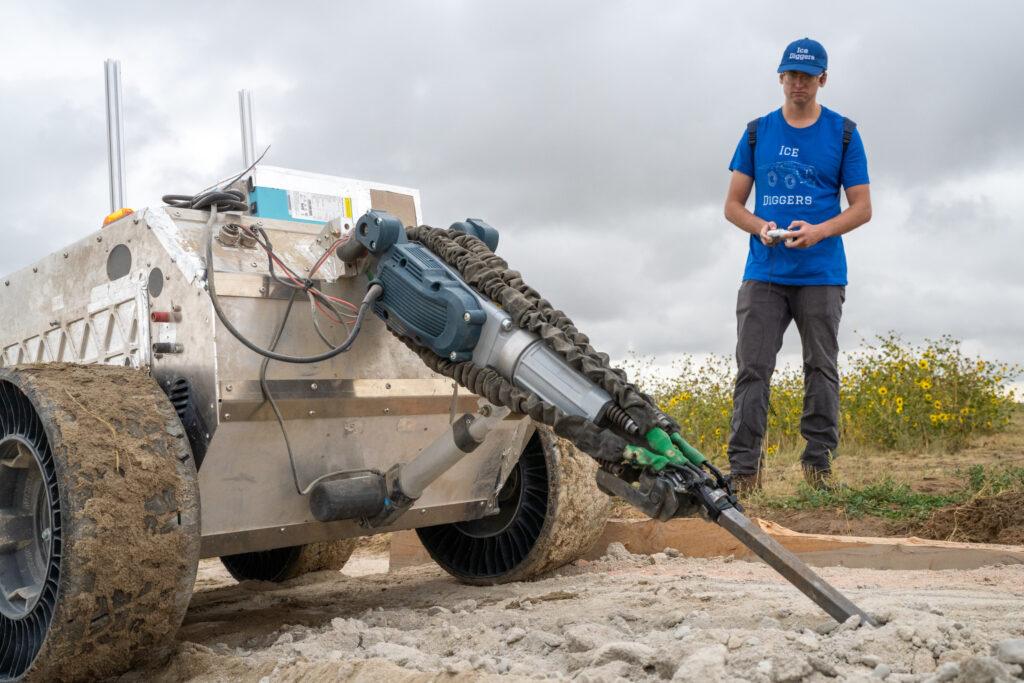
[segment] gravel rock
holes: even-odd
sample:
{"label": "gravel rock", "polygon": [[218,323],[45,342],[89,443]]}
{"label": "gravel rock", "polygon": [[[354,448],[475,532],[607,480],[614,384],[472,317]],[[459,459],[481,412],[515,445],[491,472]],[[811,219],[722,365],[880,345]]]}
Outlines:
{"label": "gravel rock", "polygon": [[576,653],[594,650],[602,644],[622,638],[621,634],[614,629],[604,625],[583,622],[566,626],[561,633],[565,639],[565,647],[567,651]]}
{"label": "gravel rock", "polygon": [[872,673],[872,677],[884,680],[892,673],[892,668],[888,665],[884,663],[879,663],[874,669]]}
{"label": "gravel rock", "polygon": [[713,681],[725,678],[725,661],[727,653],[726,646],[719,644],[715,644],[700,648],[688,656],[680,663],[675,672],[672,681]]}
{"label": "gravel rock", "polygon": [[820,657],[810,656],[807,660],[814,670],[828,677],[837,677],[839,676],[838,672],[834,666]]}
{"label": "gravel rock", "polygon": [[861,624],[861,617],[857,614],[852,615],[836,628],[834,632],[835,634],[857,629]]}
{"label": "gravel rock", "polygon": [[612,559],[630,559],[632,555],[621,542],[612,542],[607,548],[605,556]]}
{"label": "gravel rock", "polygon": [[930,673],[936,670],[935,658],[930,651],[921,649],[915,652],[913,656],[912,667],[913,673],[919,674]]}
{"label": "gravel rock", "polygon": [[1002,663],[993,657],[983,656],[971,658],[961,663],[959,677],[955,680],[959,683],[1011,683],[1013,678]]}
{"label": "gravel rock", "polygon": [[774,683],[784,683],[798,681],[802,680],[814,671],[813,667],[806,658],[799,656],[787,656],[783,657],[775,657],[771,659],[771,678]]}
{"label": "gravel rock", "polygon": [[1024,639],[1011,639],[1000,642],[995,648],[994,656],[1000,661],[1009,664],[1020,664],[1024,665]]}
{"label": "gravel rock", "polygon": [[450,610],[449,610],[444,607],[435,605],[428,608],[427,612],[428,616],[436,616],[446,614],[450,614]]}
{"label": "gravel rock", "polygon": [[670,547],[666,547],[662,552],[669,558],[677,558],[681,556],[681,552],[675,548]]}
{"label": "gravel rock", "polygon": [[514,627],[508,631],[505,638],[505,643],[509,645],[516,643],[526,636],[527,632],[523,629],[518,627]]}
{"label": "gravel rock", "polygon": [[573,680],[582,683],[617,683],[623,680],[629,680],[632,666],[630,663],[622,661],[613,661],[597,667],[591,667],[582,669],[576,673]]}
{"label": "gravel rock", "polygon": [[541,630],[535,630],[528,633],[523,639],[528,648],[537,651],[544,652],[559,648],[566,642],[562,637],[556,634]]}
{"label": "gravel rock", "polygon": [[960,665],[956,662],[947,662],[936,669],[933,675],[925,679],[926,683],[946,683],[955,679],[960,675]]}
{"label": "gravel rock", "polygon": [[623,661],[644,666],[652,662],[655,658],[656,653],[654,649],[641,643],[630,641],[616,641],[604,645],[597,649],[591,660],[591,666],[599,666],[611,661]]}
{"label": "gravel rock", "polygon": [[477,607],[477,601],[472,599],[467,599],[456,603],[453,607],[453,611],[458,612],[462,611],[471,612],[475,611]]}
{"label": "gravel rock", "polygon": [[425,654],[414,648],[387,642],[380,642],[367,649],[367,653],[371,656],[389,660],[401,666],[421,670],[434,667],[440,664],[438,658]]}
{"label": "gravel rock", "polygon": [[817,651],[820,647],[820,643],[817,635],[812,631],[806,630],[798,636],[795,641],[803,650],[810,652]]}

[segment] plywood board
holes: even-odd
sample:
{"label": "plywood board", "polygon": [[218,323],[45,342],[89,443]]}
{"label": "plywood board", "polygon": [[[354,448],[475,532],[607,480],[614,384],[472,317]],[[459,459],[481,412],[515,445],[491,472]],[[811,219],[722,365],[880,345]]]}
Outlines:
{"label": "plywood board", "polygon": [[[765,520],[756,520],[765,531],[812,566],[842,566],[864,568],[918,570],[970,569],[993,564],[1024,564],[1024,547],[946,542],[915,538],[886,538],[831,536],[799,533]],[[610,542],[620,542],[633,553],[649,555],[671,547],[688,557],[718,557],[731,555],[739,559],[757,560],[749,550],[722,528],[700,519],[676,519],[668,522],[611,520],[587,557],[592,560],[602,556]],[[404,531],[393,534],[391,549],[391,569],[431,562],[430,558],[413,531]]]}
{"label": "plywood board", "polygon": [[390,191],[371,189],[370,192],[372,209],[385,211],[399,218],[406,227],[417,225],[417,221],[414,196]]}

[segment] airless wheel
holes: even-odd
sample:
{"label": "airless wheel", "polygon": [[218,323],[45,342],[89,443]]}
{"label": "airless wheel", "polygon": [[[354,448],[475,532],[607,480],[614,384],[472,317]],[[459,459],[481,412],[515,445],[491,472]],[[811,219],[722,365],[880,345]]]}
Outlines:
{"label": "airless wheel", "polygon": [[251,580],[282,582],[307,573],[328,570],[341,570],[354,550],[357,542],[354,538],[342,540],[321,542],[262,551],[251,552],[221,557],[221,561],[232,576],[238,581]]}
{"label": "airless wheel", "polygon": [[499,510],[497,514],[475,520],[416,529],[421,541],[433,559],[445,570],[463,582],[481,585],[527,580],[577,559],[589,551],[603,531],[611,508],[611,501],[595,484],[596,463],[566,440],[555,437],[548,428],[538,427],[498,495]]}
{"label": "airless wheel", "polygon": [[200,513],[196,473],[185,434],[170,402],[147,373],[123,367],[52,364],[0,368],[0,679],[89,680],[117,675],[144,661],[150,663],[168,654],[189,602],[199,557]]}

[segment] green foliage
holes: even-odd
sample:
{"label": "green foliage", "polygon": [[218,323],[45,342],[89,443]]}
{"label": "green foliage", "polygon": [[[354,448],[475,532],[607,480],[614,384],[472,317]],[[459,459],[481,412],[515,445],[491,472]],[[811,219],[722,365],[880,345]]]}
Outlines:
{"label": "green foliage", "polygon": [[1024,467],[1007,466],[988,469],[981,465],[975,465],[960,473],[963,477],[962,485],[952,490],[940,493],[915,492],[908,485],[888,478],[860,487],[844,486],[834,491],[820,491],[801,484],[794,495],[776,497],[762,496],[758,502],[766,507],[797,509],[840,508],[850,517],[873,516],[896,520],[924,520],[935,510],[962,502],[979,495],[990,496],[1009,491],[1024,491]]}
{"label": "green foliage", "polygon": [[849,439],[882,447],[905,450],[938,446],[946,450],[954,451],[964,446],[974,435],[1002,431],[1009,423],[1016,404],[1014,392],[1007,387],[1008,381],[1021,372],[1019,367],[965,356],[958,340],[945,336],[919,347],[904,345],[896,335],[879,338],[879,344],[851,355],[850,367],[843,377],[841,402],[844,436]]}
{"label": "green foliage", "polygon": [[[914,347],[892,333],[847,355],[841,374],[841,446],[870,446],[884,449],[957,451],[976,435],[1000,432],[1010,424],[1012,412],[1016,409],[1016,398],[1008,383],[1022,371],[1020,367],[966,356],[958,340],[945,336]],[[735,373],[733,359],[716,355],[699,364],[688,356],[675,366],[672,379],[642,382],[666,413],[678,421],[690,442],[714,460],[721,461],[726,451],[732,407],[732,395]],[[782,368],[773,376],[768,424],[764,447],[767,456],[803,448],[799,425],[803,402],[803,376],[798,368]],[[632,370],[644,369],[634,361]]]}
{"label": "green foliage", "polygon": [[897,520],[909,520],[924,519],[934,510],[964,501],[970,495],[965,491],[938,494],[915,492],[907,484],[886,479],[861,487],[843,487],[835,491],[819,491],[802,484],[793,497],[763,500],[767,506],[794,509],[841,508],[852,518],[867,515]]}
{"label": "green foliage", "polygon": [[987,470],[983,465],[973,465],[968,470],[968,487],[974,495],[982,494],[990,496],[1009,491],[1019,491],[1024,490],[1024,467],[1010,466]]}

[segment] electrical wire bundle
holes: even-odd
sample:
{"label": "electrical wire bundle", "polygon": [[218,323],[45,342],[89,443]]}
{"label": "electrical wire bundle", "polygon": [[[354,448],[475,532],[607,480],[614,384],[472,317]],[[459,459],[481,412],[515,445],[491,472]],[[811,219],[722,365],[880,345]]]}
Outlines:
{"label": "electrical wire bundle", "polygon": [[[240,230],[255,241],[267,255],[269,272],[273,281],[292,290],[285,311],[268,348],[263,348],[246,337],[228,318],[217,295],[213,259],[214,227],[219,210],[248,211],[249,205],[243,192],[233,189],[225,189],[258,163],[259,158],[254,164],[230,181],[207,189],[195,195],[166,195],[162,198],[165,203],[175,207],[209,211],[204,237],[207,274],[207,288],[215,313],[222,324],[240,343],[263,357],[259,377],[261,390],[274,413],[283,435],[294,485],[299,495],[306,495],[315,483],[325,477],[319,477],[304,487],[300,485],[291,444],[281,411],[270,390],[266,377],[270,360],[299,364],[307,364],[325,361],[349,350],[359,334],[368,311],[384,291],[379,283],[372,283],[358,306],[344,299],[327,294],[316,287],[314,277],[328,259],[347,239],[339,238],[330,245],[313,265],[305,277],[301,276],[277,255],[266,231],[260,226],[239,226]],[[295,301],[300,292],[305,292],[310,299],[312,320],[318,335],[328,348],[325,352],[307,356],[297,356],[278,353],[276,348],[283,334]],[[346,338],[338,344],[331,342],[321,329],[317,316],[318,311],[333,322],[343,325],[347,328]]]}
{"label": "electrical wire bundle", "polygon": [[[326,294],[315,286],[314,276],[321,268],[328,258],[338,247],[346,242],[348,238],[340,238],[334,241],[313,265],[306,277],[301,277],[278,257],[265,230],[258,226],[239,226],[242,231],[251,238],[266,252],[268,259],[268,269],[273,281],[292,289],[301,289],[309,295],[313,323],[318,335],[330,349],[336,345],[329,340],[322,330],[317,315],[317,310],[335,324],[344,325],[347,330],[358,314],[358,307],[345,299]],[[275,265],[284,273],[285,278],[280,278],[275,269]]]}

